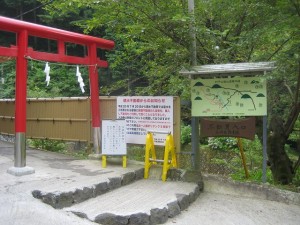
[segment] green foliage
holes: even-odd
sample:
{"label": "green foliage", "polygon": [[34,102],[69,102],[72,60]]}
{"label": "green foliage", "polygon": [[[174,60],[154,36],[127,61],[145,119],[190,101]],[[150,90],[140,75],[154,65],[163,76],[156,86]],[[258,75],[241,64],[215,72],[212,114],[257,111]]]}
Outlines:
{"label": "green foliage", "polygon": [[130,95],[181,95],[185,98],[189,96],[188,90],[184,84],[188,79],[178,76],[178,69],[188,62],[188,32],[188,17],[186,5],[179,1],[174,1],[174,4],[168,4],[164,1],[153,2],[151,1],[142,2],[130,0],[131,1],[101,1],[101,4],[97,4],[93,1],[85,1],[85,5],[80,1],[58,1],[47,7],[52,17],[56,15],[64,17],[89,10],[89,18],[82,20],[77,24],[87,32],[92,33],[105,29],[105,38],[115,40],[116,46],[113,51],[106,54],[108,61],[110,62],[109,77],[100,77],[100,81],[103,87],[100,94],[119,95],[125,94]]}
{"label": "green foliage", "polygon": [[140,145],[128,145],[127,152],[127,157],[132,160],[140,161],[144,161],[145,159],[145,147]]}
{"label": "green foliage", "polygon": [[216,150],[224,151],[236,149],[237,147],[237,142],[236,138],[224,137],[218,137],[214,138],[209,138],[208,141],[208,145],[211,149]]}
{"label": "green foliage", "polygon": [[191,137],[192,129],[190,125],[181,125],[181,138],[180,140],[182,145],[188,144],[191,143]]}
{"label": "green foliage", "polygon": [[300,187],[300,169],[297,170],[292,183],[297,187]]}
{"label": "green foliage", "polygon": [[[204,166],[208,173],[212,172],[229,176],[234,180],[245,181],[245,180],[257,182],[259,183],[262,182],[262,165],[263,159],[262,150],[262,146],[257,136],[253,141],[244,139],[242,139],[242,144],[246,160],[246,163],[249,174],[249,179],[246,179],[245,173],[241,159],[240,152],[237,147],[235,138],[209,138],[209,148],[202,147],[207,150],[202,150],[203,157],[207,158],[204,160],[208,162],[203,162]],[[266,176],[268,183],[272,184],[274,183],[271,172],[268,168]]]}
{"label": "green foliage", "polygon": [[[29,61],[28,65],[27,86],[27,97],[30,98],[53,97],[64,97],[81,96],[85,96],[89,95],[89,79],[88,74],[87,67],[80,67],[80,71],[85,84],[85,93],[82,93],[78,84],[76,75],[76,66],[69,66],[62,64],[49,64],[51,68],[50,73],[51,80],[48,87],[46,84],[45,79],[45,74],[43,71],[46,63],[41,62]],[[0,78],[4,78],[4,84],[0,83],[0,98],[14,98],[15,92],[15,61],[9,61],[1,65],[3,70],[0,70]]]}
{"label": "green foliage", "polygon": [[74,151],[68,149],[68,144],[64,141],[51,140],[43,139],[27,139],[27,145],[33,148],[44,150],[52,152],[55,152],[67,155],[80,159],[87,159],[89,154],[89,149],[87,148],[82,149]]}
{"label": "green foliage", "polygon": [[[260,183],[262,182],[262,178],[263,174],[262,175],[262,170],[261,168],[257,168],[252,170],[249,170],[249,177],[250,178],[246,179],[245,174],[245,172],[243,168],[239,168],[235,173],[231,174],[231,178],[238,181],[250,181],[258,183]],[[266,173],[266,182],[270,184],[272,184],[274,183],[272,175],[271,170],[268,169]]]}
{"label": "green foliage", "polygon": [[65,148],[66,147],[64,142],[62,141],[49,140],[43,139],[28,139],[27,141],[29,145],[30,146],[38,149],[47,150],[55,152],[60,152],[64,150]]}
{"label": "green foliage", "polygon": [[0,64],[0,79],[1,77],[0,84],[0,98],[14,98],[15,92],[15,65],[16,61],[15,60],[11,60],[4,63]]}

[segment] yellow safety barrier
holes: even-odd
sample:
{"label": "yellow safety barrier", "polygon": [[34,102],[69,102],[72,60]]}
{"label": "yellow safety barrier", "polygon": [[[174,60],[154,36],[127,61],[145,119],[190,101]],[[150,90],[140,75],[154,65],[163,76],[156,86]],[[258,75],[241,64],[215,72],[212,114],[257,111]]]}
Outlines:
{"label": "yellow safety barrier", "polygon": [[[175,147],[173,137],[170,133],[167,135],[165,143],[164,156],[163,160],[158,159],[156,158],[156,154],[153,136],[153,132],[148,132],[146,138],[145,160],[144,177],[146,180],[149,176],[149,171],[152,165],[159,163],[162,163],[163,165],[162,178],[161,176],[162,181],[166,181],[167,177],[167,173],[168,171],[171,167],[176,168],[177,168],[177,162],[176,158]],[[171,158],[170,156],[171,153]],[[170,157],[171,159],[168,158]]]}

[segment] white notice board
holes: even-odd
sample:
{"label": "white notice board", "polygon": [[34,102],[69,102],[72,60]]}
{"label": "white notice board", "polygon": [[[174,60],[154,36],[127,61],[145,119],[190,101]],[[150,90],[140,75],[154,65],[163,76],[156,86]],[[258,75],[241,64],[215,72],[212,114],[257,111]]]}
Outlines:
{"label": "white notice board", "polygon": [[126,121],[124,120],[102,120],[102,154],[105,155],[125,155],[127,154],[126,141]]}
{"label": "white notice board", "polygon": [[[117,99],[117,118],[126,120],[126,125],[127,135],[126,139],[127,143],[140,144],[146,144],[146,139],[147,131],[161,131],[173,134],[173,96],[119,96]],[[159,145],[164,146],[165,144],[166,134],[154,133],[154,139],[155,145]]]}

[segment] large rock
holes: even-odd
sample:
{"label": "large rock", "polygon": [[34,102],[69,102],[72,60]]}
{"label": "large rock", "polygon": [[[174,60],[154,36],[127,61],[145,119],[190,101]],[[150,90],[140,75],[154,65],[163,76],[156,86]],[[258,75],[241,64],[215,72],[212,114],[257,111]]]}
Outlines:
{"label": "large rock", "polygon": [[150,212],[151,216],[150,214],[150,223],[153,224],[162,224],[166,222],[167,222],[168,218],[168,212],[167,208],[161,208],[163,209],[156,208],[155,209],[151,209]]}
{"label": "large rock", "polygon": [[129,172],[125,174],[124,174],[122,178],[122,186],[129,184],[135,181],[135,173],[133,172]]}
{"label": "large rock", "polygon": [[[98,196],[105,193],[109,191],[109,187],[107,182],[102,182],[104,183],[99,183],[95,185],[95,188],[93,194],[94,197]],[[90,197],[92,197],[91,195]]]}
{"label": "large rock", "polygon": [[74,203],[79,203],[84,201],[90,198],[91,195],[93,195],[93,189],[88,187],[84,187],[83,189],[76,189],[74,193],[73,194]]}
{"label": "large rock", "polygon": [[115,215],[111,213],[106,213],[104,214],[98,215],[94,220],[94,222],[104,225],[127,225],[129,220],[129,216],[123,216]]}
{"label": "large rock", "polygon": [[188,195],[181,194],[177,194],[176,196],[178,201],[179,206],[181,210],[182,211],[188,208],[190,204],[190,199]]}
{"label": "large rock", "polygon": [[122,181],[121,177],[112,177],[114,178],[109,178],[108,188],[111,190],[117,189],[117,188],[121,187],[122,183]]}
{"label": "large rock", "polygon": [[167,204],[168,208],[168,217],[171,218],[172,218],[180,214],[181,212],[180,208],[177,201],[175,201]]}
{"label": "large rock", "polygon": [[144,213],[136,213],[138,214],[134,214],[130,216],[128,225],[149,225],[150,223],[150,216],[148,214]]}
{"label": "large rock", "polygon": [[144,177],[144,168],[142,168],[135,171],[135,179],[138,180],[145,178]]}

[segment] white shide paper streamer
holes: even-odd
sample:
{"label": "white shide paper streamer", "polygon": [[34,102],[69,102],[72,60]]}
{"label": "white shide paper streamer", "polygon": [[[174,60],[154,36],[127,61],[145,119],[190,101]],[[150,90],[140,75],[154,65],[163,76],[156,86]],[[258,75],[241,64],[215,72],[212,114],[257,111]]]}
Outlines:
{"label": "white shide paper streamer", "polygon": [[45,66],[45,67],[44,71],[46,75],[46,79],[45,82],[47,82],[47,87],[49,85],[50,79],[50,74],[49,76],[50,72],[50,67],[48,63],[48,61]]}
{"label": "white shide paper streamer", "polygon": [[81,74],[79,70],[79,66],[77,66],[76,73],[77,78],[80,88],[83,94],[85,92],[84,87],[85,85],[81,76]]}

